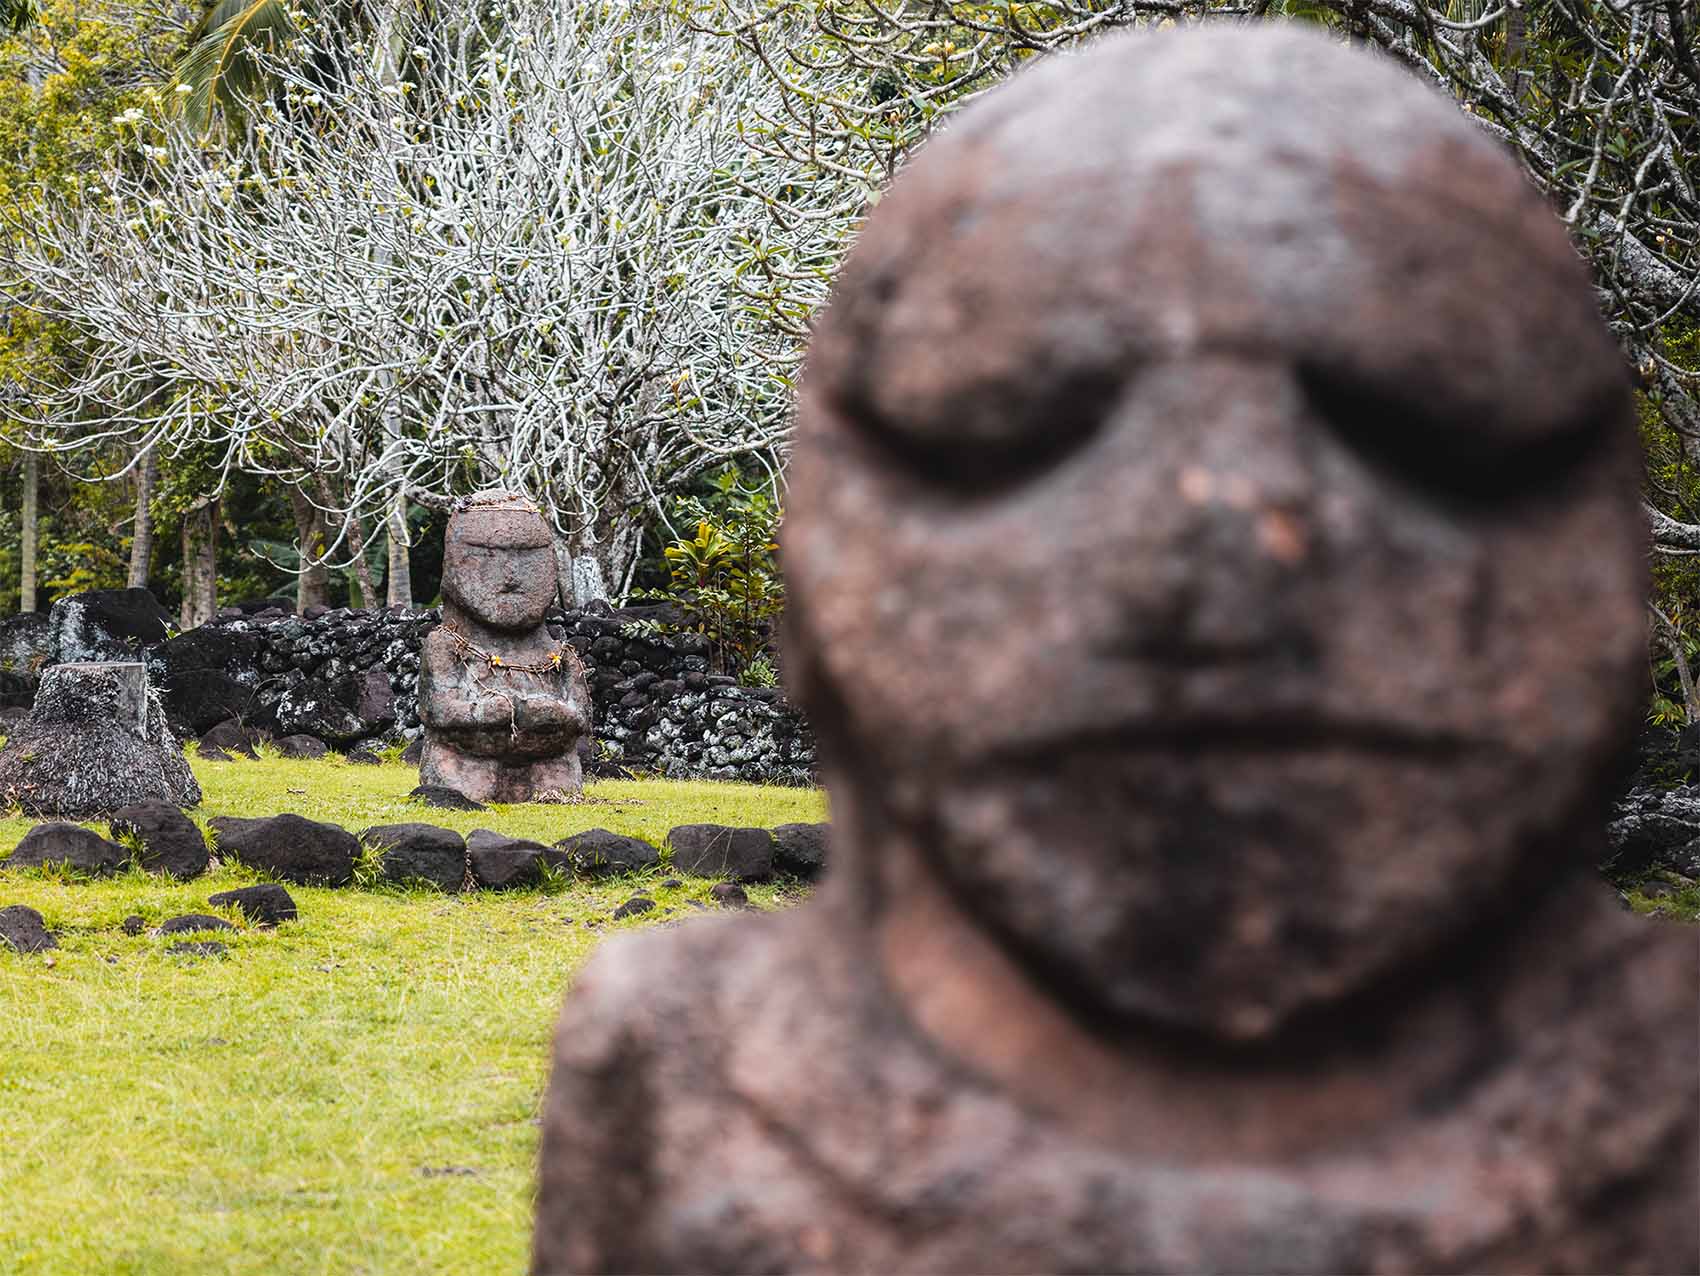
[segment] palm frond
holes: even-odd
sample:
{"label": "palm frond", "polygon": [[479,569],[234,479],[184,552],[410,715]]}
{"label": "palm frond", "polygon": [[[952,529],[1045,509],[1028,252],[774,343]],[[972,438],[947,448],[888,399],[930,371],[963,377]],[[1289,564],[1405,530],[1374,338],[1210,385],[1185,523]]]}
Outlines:
{"label": "palm frond", "polygon": [[178,66],[172,87],[186,86],[187,91],[174,93],[187,120],[198,129],[207,129],[216,106],[232,116],[257,97],[263,96],[270,84],[258,54],[278,50],[298,30],[290,17],[287,0],[219,0],[209,8],[191,34],[189,46]]}
{"label": "palm frond", "polygon": [[34,23],[39,18],[39,6],[37,0],[0,0],[0,31],[21,32]]}

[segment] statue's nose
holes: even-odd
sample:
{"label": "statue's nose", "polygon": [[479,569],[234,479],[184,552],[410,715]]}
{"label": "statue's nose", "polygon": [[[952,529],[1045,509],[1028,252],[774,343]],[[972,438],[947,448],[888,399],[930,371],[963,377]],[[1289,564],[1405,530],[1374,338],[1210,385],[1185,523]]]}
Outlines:
{"label": "statue's nose", "polygon": [[1136,557],[1149,566],[1134,583],[1126,604],[1142,646],[1186,662],[1251,658],[1292,639],[1295,595],[1318,566],[1318,473],[1320,439],[1308,404],[1290,369],[1279,362],[1222,357],[1148,368],[1116,413],[1114,448],[1141,448],[1147,466],[1157,457],[1149,506],[1131,515],[1128,530],[1143,545]]}

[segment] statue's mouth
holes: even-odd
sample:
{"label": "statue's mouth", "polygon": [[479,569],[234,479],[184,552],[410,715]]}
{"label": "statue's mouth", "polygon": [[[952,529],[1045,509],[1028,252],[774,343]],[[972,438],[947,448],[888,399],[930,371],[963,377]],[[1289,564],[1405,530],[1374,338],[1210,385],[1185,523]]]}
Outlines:
{"label": "statue's mouth", "polygon": [[1427,763],[1453,763],[1492,744],[1456,730],[1373,719],[1359,719],[1272,712],[1259,714],[1138,719],[1115,724],[1089,725],[998,744],[987,760],[996,763],[1030,762],[1036,756],[1051,758],[1072,755],[1156,755],[1183,756],[1194,753],[1260,755],[1348,752]]}

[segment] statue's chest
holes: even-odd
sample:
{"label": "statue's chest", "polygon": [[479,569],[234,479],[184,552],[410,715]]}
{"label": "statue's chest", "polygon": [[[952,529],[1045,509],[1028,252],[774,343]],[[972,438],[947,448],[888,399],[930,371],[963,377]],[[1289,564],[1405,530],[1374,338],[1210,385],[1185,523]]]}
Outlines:
{"label": "statue's chest", "polygon": [[1603,1188],[1575,1163],[1584,1149],[1532,1147],[1468,1122],[1415,1123],[1401,1134],[1367,1135],[1358,1146],[1296,1165],[1197,1164],[1155,1155],[1133,1156],[1040,1119],[995,1091],[941,1078],[918,1085],[913,1063],[868,1067],[863,1088],[831,1095],[824,1086],[792,1107],[773,1101],[792,1086],[752,1092],[732,1076],[728,1096],[679,1125],[680,1142],[663,1154],[656,1238],[671,1260],[693,1270],[882,1271],[1462,1271],[1489,1255],[1561,1253],[1590,1226],[1583,1202]]}

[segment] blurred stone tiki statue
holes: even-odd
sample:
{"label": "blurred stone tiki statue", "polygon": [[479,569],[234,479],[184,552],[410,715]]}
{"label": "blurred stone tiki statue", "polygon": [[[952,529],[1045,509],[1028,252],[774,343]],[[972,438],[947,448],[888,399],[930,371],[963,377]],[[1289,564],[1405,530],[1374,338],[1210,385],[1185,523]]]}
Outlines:
{"label": "blurred stone tiki statue", "polygon": [[542,1139],[534,1256],[536,1271],[1694,1271],[1700,1262],[1696,1135],[1700,1106],[1700,935],[1628,916],[1592,874],[1613,781],[1641,711],[1643,532],[1626,376],[1561,226],[1507,156],[1463,114],[1391,64],[1290,29],[1237,27],[1118,37],[1016,77],[931,142],[869,217],[810,350],[790,487],[788,675],[818,734],[833,790],[837,875],[801,910],[613,941],[574,985],[558,1034]]}
{"label": "blurred stone tiki statue", "polygon": [[590,728],[589,699],[581,665],[571,647],[553,640],[543,625],[544,611],[556,596],[557,575],[550,528],[525,498],[506,492],[484,492],[469,498],[451,519],[446,533],[443,581],[443,624],[428,635],[422,649],[419,700],[426,741],[421,760],[421,783],[451,787],[478,801],[517,802],[578,794],[583,786],[577,745]]}

